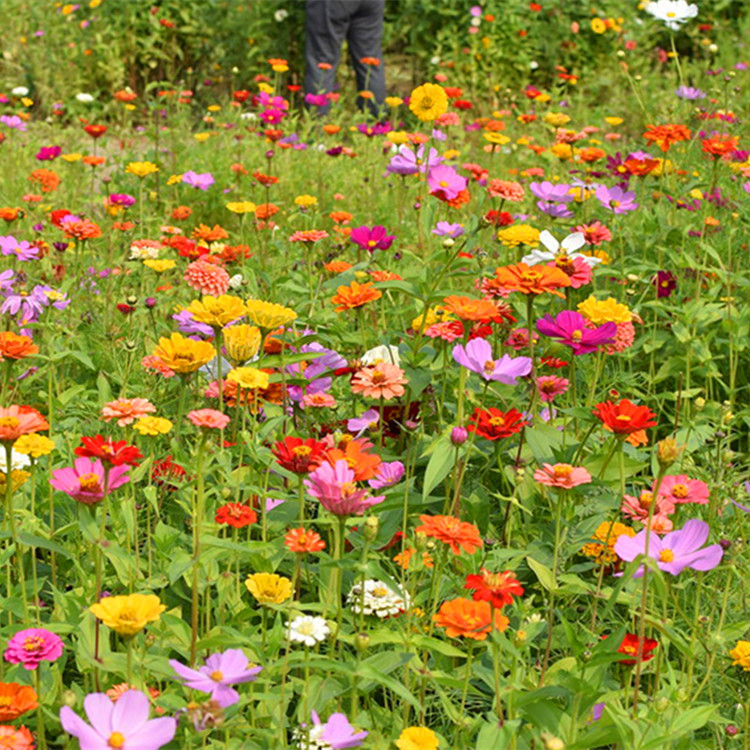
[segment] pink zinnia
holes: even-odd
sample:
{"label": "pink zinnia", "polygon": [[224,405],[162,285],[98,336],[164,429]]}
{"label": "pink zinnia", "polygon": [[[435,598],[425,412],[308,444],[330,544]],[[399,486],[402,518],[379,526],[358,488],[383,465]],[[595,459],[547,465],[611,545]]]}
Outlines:
{"label": "pink zinnia", "polygon": [[[519,328],[511,331],[504,343],[504,345],[509,347],[517,351],[521,350],[529,346],[529,339],[528,330],[525,328]],[[532,334],[535,342],[539,340],[539,335],[536,333]]]}
{"label": "pink zinnia", "polygon": [[550,487],[561,489],[570,489],[577,486],[591,482],[591,476],[587,470],[583,467],[575,467],[569,464],[559,463],[553,465],[545,463],[534,474],[534,480],[540,484]]}
{"label": "pink zinnia", "polygon": [[450,343],[464,336],[464,328],[461,321],[442,321],[432,325],[425,329],[424,334],[430,338],[439,338]]}
{"label": "pink zinnia", "polygon": [[[94,461],[86,457],[79,457],[74,461],[74,466],[53,470],[50,484],[56,489],[64,492],[76,500],[85,504],[94,504],[100,502],[104,496],[104,486],[105,470],[102,462],[98,460]],[[108,474],[108,493],[130,481],[128,474],[129,466],[123,465],[110,467]]]}
{"label": "pink zinnia", "polygon": [[334,396],[328,393],[322,392],[315,393],[307,394],[302,398],[301,405],[304,408],[333,408],[338,404]]}
{"label": "pink zinnia", "polygon": [[536,384],[539,396],[543,402],[552,402],[556,396],[566,392],[569,386],[569,380],[558,376],[550,375],[546,375],[536,378]]}
{"label": "pink zinnia", "polygon": [[[624,495],[621,510],[626,517],[646,523],[650,512],[652,513],[652,527],[653,531],[662,530],[671,530],[671,522],[667,518],[675,511],[674,502],[669,498],[660,494],[656,499],[652,492],[644,491],[637,498],[629,495]],[[654,521],[657,517],[661,518],[658,530],[654,525]],[[653,511],[649,510],[653,504]],[[666,525],[663,520],[669,521]]]}
{"label": "pink zinnia", "polygon": [[109,402],[104,405],[102,409],[101,416],[104,421],[109,422],[116,419],[118,426],[126,426],[133,423],[135,420],[148,414],[156,412],[156,408],[149,400],[142,398],[120,398],[115,401]]}
{"label": "pink zinnia", "polygon": [[525,191],[523,187],[520,183],[513,181],[508,181],[497,179],[489,180],[487,187],[487,191],[490,196],[506,201],[513,202],[521,202],[525,196]]}
{"label": "pink zinnia", "polygon": [[669,499],[676,504],[692,503],[699,504],[707,504],[709,498],[710,492],[707,484],[703,481],[690,479],[687,475],[670,475],[663,478],[662,483],[659,489],[659,495]]}
{"label": "pink zinnia", "polygon": [[582,224],[575,227],[575,231],[583,233],[586,244],[591,245],[598,246],[605,242],[611,241],[612,237],[611,231],[598,220],[588,224]]}
{"label": "pink zinnia", "polygon": [[404,376],[404,370],[390,363],[384,361],[377,364],[360,369],[354,376],[351,382],[352,393],[360,394],[367,398],[373,398],[387,400],[403,396],[405,392],[404,386],[408,381]]}
{"label": "pink zinnia", "polygon": [[5,660],[14,664],[22,664],[26,670],[35,670],[41,661],[55,662],[61,655],[63,650],[63,642],[57,635],[43,628],[32,628],[19,631],[10,639],[4,655]]}
{"label": "pink zinnia", "polygon": [[201,260],[197,260],[189,264],[185,272],[184,277],[189,286],[198,291],[203,295],[208,295],[217,297],[226,293],[229,289],[230,277],[226,270],[218,265]]}
{"label": "pink zinnia", "polygon": [[163,363],[163,362],[157,355],[147,355],[141,359],[141,366],[145,369],[154,371],[166,378],[173,378],[176,374],[173,370]]}
{"label": "pink zinnia", "polygon": [[[610,355],[624,351],[633,345],[635,336],[635,329],[632,321],[616,324],[617,328],[613,343],[603,347],[605,353]],[[592,323],[590,327],[595,327]]]}
{"label": "pink zinnia", "polygon": [[367,489],[357,488],[354,480],[355,474],[345,459],[339,459],[332,465],[328,462],[322,464],[311,473],[304,483],[310,495],[318,499],[324,508],[335,515],[363,515],[366,510],[384,500],[384,496],[369,496]]}
{"label": "pink zinnia", "polygon": [[578,289],[591,283],[593,276],[593,268],[580,256],[572,259],[566,258],[563,262],[559,263],[555,261],[549,262],[547,265],[560,268],[569,277],[571,288]]}
{"label": "pink zinnia", "polygon": [[206,409],[194,410],[186,415],[187,419],[196,427],[222,430],[230,423],[230,417],[215,409],[205,408]]}

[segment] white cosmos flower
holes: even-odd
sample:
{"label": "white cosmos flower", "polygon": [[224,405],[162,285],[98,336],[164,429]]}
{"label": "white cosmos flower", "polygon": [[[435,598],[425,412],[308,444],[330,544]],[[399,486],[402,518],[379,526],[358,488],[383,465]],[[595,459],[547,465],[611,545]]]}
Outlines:
{"label": "white cosmos flower", "polygon": [[86,93],[78,93],[75,98],[78,102],[86,104],[94,102],[94,97],[90,94]]}
{"label": "white cosmos flower", "polygon": [[15,96],[22,97],[26,97],[29,93],[29,89],[24,86],[19,86],[12,89],[11,94]]}
{"label": "white cosmos flower", "polygon": [[290,641],[304,644],[305,646],[312,647],[326,639],[331,631],[326,621],[323,617],[305,615],[294,618],[291,622],[287,622],[287,635]]}
{"label": "white cosmos flower", "polygon": [[698,6],[694,4],[689,4],[684,0],[656,0],[649,3],[645,8],[646,12],[658,20],[664,22],[667,27],[672,30],[678,30],[681,24],[690,19],[695,18],[698,14]]}
{"label": "white cosmos flower", "polygon": [[397,347],[392,345],[381,345],[369,350],[362,355],[361,362],[366,365],[371,365],[383,361],[392,364],[396,366],[400,366],[400,355]]}
{"label": "white cosmos flower", "polygon": [[236,290],[242,287],[244,280],[242,274],[239,273],[232,276],[229,281],[229,285],[231,289]]}
{"label": "white cosmos flower", "polygon": [[560,243],[549,231],[545,230],[539,234],[539,240],[546,250],[536,249],[522,258],[522,262],[530,266],[553,261],[562,253],[572,260],[579,258],[592,267],[601,262],[600,258],[596,258],[577,252],[585,243],[585,235],[580,232],[573,233],[567,236]]}
{"label": "white cosmos flower", "polygon": [[[29,466],[31,462],[28,455],[19,453],[12,449],[11,460],[11,470],[15,470],[24,469]],[[0,472],[7,473],[7,464],[5,451],[0,454]]]}

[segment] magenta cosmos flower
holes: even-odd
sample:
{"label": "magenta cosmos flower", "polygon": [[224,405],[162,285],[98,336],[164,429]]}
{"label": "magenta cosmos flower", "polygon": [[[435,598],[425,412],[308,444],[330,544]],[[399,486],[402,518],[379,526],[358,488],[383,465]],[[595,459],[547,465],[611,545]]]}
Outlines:
{"label": "magenta cosmos flower", "polygon": [[4,655],[5,660],[14,664],[22,664],[26,670],[35,670],[41,661],[55,662],[61,655],[63,650],[63,642],[57,635],[43,628],[32,628],[19,631],[10,639]]}
{"label": "magenta cosmos flower", "polygon": [[[98,460],[94,461],[86,457],[80,457],[75,460],[73,467],[53,470],[50,484],[56,489],[64,492],[80,502],[87,504],[94,504],[101,501],[104,496],[104,486],[105,470],[103,464]],[[112,467],[109,471],[107,486],[109,492],[129,482],[128,465]]]}
{"label": "magenta cosmos flower", "polygon": [[310,495],[318,499],[325,509],[338,516],[351,515],[361,516],[369,508],[380,503],[384,500],[384,496],[369,496],[367,489],[356,487],[354,471],[350,468],[345,460],[339,458],[333,466],[327,462],[315,469],[304,482]]}
{"label": "magenta cosmos flower", "polygon": [[580,355],[596,351],[598,346],[613,343],[617,332],[617,323],[608,322],[596,328],[592,329],[586,327],[586,319],[579,313],[575,311],[562,311],[554,318],[548,314],[538,321],[536,325],[538,331],[544,335],[560,340],[564,344],[571,347],[573,355]]}
{"label": "magenta cosmos flower", "polygon": [[521,357],[512,358],[505,354],[498,360],[494,360],[491,346],[487,341],[481,338],[475,338],[464,346],[456,345],[452,352],[454,360],[460,365],[475,373],[480,375],[487,381],[498,381],[510,385],[515,385],[518,377],[522,377],[529,374],[532,368],[531,358]]}
{"label": "magenta cosmos flower", "polygon": [[64,730],[78,739],[80,750],[111,750],[116,747],[125,750],[157,750],[170,742],[174,737],[177,726],[176,718],[166,717],[149,720],[150,702],[145,694],[136,690],[127,690],[115,703],[104,693],[89,694],[84,701],[84,709],[91,724],[87,723],[68,706],[64,706],[60,712],[60,719]]}
{"label": "magenta cosmos flower", "polygon": [[203,173],[199,174],[191,170],[182,174],[182,182],[193,187],[204,191],[209,189],[214,184],[215,180],[211,173]]}
{"label": "magenta cosmos flower", "polygon": [[[685,524],[682,529],[668,533],[662,538],[653,532],[650,533],[648,556],[656,561],[660,570],[676,576],[686,568],[702,571],[713,570],[720,562],[724,553],[721,546],[717,544],[703,548],[709,533],[709,524],[693,518]],[[620,536],[615,545],[614,550],[621,559],[630,562],[646,552],[647,532],[645,528],[634,537]],[[644,574],[642,565],[633,576],[640,577]]]}
{"label": "magenta cosmos flower", "polygon": [[262,670],[260,666],[249,667],[249,660],[241,649],[229,649],[224,652],[220,652],[210,655],[198,670],[192,669],[175,660],[169,660],[170,665],[187,686],[200,692],[209,693],[212,699],[218,702],[221,707],[226,707],[239,702],[239,694],[230,685],[245,683],[254,681]]}
{"label": "magenta cosmos flower", "polygon": [[396,236],[387,234],[385,227],[378,225],[371,228],[364,226],[353,228],[350,235],[350,241],[371,253],[378,249],[383,250],[389,249]]}
{"label": "magenta cosmos flower", "polygon": [[467,179],[459,175],[452,167],[440,164],[434,167],[428,172],[427,182],[431,193],[441,192],[446,200],[451,200],[457,197],[467,186]]}
{"label": "magenta cosmos flower", "polygon": [[316,712],[311,711],[313,725],[309,732],[307,740],[310,747],[319,746],[327,746],[335,750],[344,750],[359,747],[368,735],[368,731],[356,732],[343,713],[333,713],[324,724]]}

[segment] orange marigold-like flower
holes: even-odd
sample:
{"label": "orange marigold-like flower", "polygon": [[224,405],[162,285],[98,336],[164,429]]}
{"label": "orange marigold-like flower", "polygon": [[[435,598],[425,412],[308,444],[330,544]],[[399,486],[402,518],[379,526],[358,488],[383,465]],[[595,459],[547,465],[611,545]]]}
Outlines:
{"label": "orange marigold-like flower", "polygon": [[289,550],[298,554],[313,553],[322,551],[326,546],[325,542],[317,532],[303,528],[295,528],[288,531],[285,536],[284,543]]}
{"label": "orange marigold-like flower", "polygon": [[109,422],[113,420],[117,420],[117,425],[122,427],[133,423],[137,419],[156,412],[156,407],[148,400],[144,398],[121,398],[114,401],[106,403],[102,408],[101,417],[104,421]]}
{"label": "orange marigold-like flower", "polygon": [[339,260],[337,261],[332,261],[324,265],[325,270],[329,272],[329,273],[340,274],[352,268],[352,264],[348,262]]}
{"label": "orange marigold-like flower", "polygon": [[230,280],[230,276],[224,268],[201,259],[189,264],[185,271],[184,278],[188,285],[206,295],[217,297],[226,293],[229,288]]}
{"label": "orange marigold-like flower", "polygon": [[62,226],[65,234],[67,237],[79,240],[86,240],[100,237],[102,234],[101,228],[94,222],[88,219],[83,219],[79,221],[64,222]]}
{"label": "orange marigold-like flower", "polygon": [[47,193],[55,191],[59,187],[60,181],[60,176],[53,170],[49,170],[44,168],[40,168],[33,171],[29,177],[29,181],[40,183],[42,192]]}
{"label": "orange marigold-like flower", "polygon": [[311,245],[325,238],[329,237],[328,233],[322,230],[301,230],[293,233],[289,238],[289,242],[300,242]]}
{"label": "orange marigold-like flower", "polygon": [[728,134],[721,134],[702,140],[702,151],[709,154],[714,157],[719,158],[724,157],[732,153],[737,148],[738,142],[738,138],[729,136]]}
{"label": "orange marigold-like flower", "polygon": [[374,287],[372,282],[367,282],[363,284],[354,281],[348,286],[339,286],[337,289],[337,294],[331,298],[331,302],[336,305],[335,312],[342,312],[346,310],[358,308],[363,306],[369,302],[376,300],[382,297],[382,292]]}
{"label": "orange marigold-like flower", "polygon": [[481,322],[485,323],[492,322],[501,323],[506,316],[503,310],[496,305],[493,301],[482,299],[473,299],[468,297],[456,295],[451,295],[443,299],[444,306],[445,311],[464,321]]}
{"label": "orange marigold-like flower", "polygon": [[34,738],[30,731],[24,726],[18,728],[8,725],[0,726],[0,750],[33,750],[36,746],[34,742]]}
{"label": "orange marigold-like flower", "polygon": [[416,533],[423,533],[428,537],[437,539],[449,545],[453,554],[459,555],[463,549],[467,554],[472,554],[483,545],[479,530],[475,525],[451,516],[440,515],[436,516],[420,515],[422,525],[415,529]]}
{"label": "orange marigold-like flower", "polygon": [[326,452],[325,458],[334,468],[337,460],[345,460],[350,468],[354,471],[354,482],[366,481],[375,477],[378,468],[382,462],[381,457],[376,454],[369,453],[369,448],[373,448],[372,443],[363,439],[354,439],[349,441],[343,446],[332,448]]}
{"label": "orange marigold-like flower", "polygon": [[362,368],[354,376],[351,382],[352,391],[367,398],[371,398],[388,400],[403,396],[405,391],[404,386],[408,381],[404,376],[404,370],[388,362],[379,362],[378,364]]}
{"label": "orange marigold-like flower", "polygon": [[192,232],[191,236],[195,239],[202,240],[206,242],[213,242],[229,238],[228,232],[216,223],[212,228],[204,224],[199,224]]}
{"label": "orange marigold-like flower", "polygon": [[7,683],[0,683],[0,721],[13,721],[23,714],[38,707],[37,695],[34,689],[29,686],[23,686],[15,682]]}
{"label": "orange marigold-like flower", "polygon": [[374,270],[370,272],[370,277],[376,282],[395,281],[402,280],[401,276],[393,272],[385,270]]}
{"label": "orange marigold-like flower", "polygon": [[256,220],[268,220],[280,211],[279,207],[271,203],[256,205],[255,214]]}
{"label": "orange marigold-like flower", "polygon": [[9,223],[15,220],[24,216],[24,213],[21,209],[8,207],[0,208],[0,219],[2,219]]}
{"label": "orange marigold-like flower", "polygon": [[690,140],[691,136],[691,132],[685,125],[677,124],[656,125],[647,125],[647,131],[642,135],[646,140],[655,143],[663,152],[667,152],[673,143]]}
{"label": "orange marigold-like flower", "polygon": [[352,214],[346,211],[334,211],[329,214],[329,218],[337,224],[346,224],[350,222],[353,218]]}
{"label": "orange marigold-like flower", "polygon": [[528,266],[524,263],[496,268],[496,280],[499,285],[510,291],[516,291],[529,295],[537,295],[548,293],[561,297],[565,295],[558,289],[571,286],[570,277],[559,268],[555,266],[540,265]]}
{"label": "orange marigold-like flower", "polygon": [[30,337],[24,335],[20,335],[10,331],[0,332],[0,361],[3,359],[11,359],[18,360],[23,359],[38,353],[39,349]]}
{"label": "orange marigold-like flower", "polygon": [[191,216],[193,212],[191,208],[187,206],[181,205],[173,209],[171,216],[172,220],[177,221],[185,220]]}
{"label": "orange marigold-like flower", "polygon": [[503,632],[507,627],[510,621],[497,609],[493,609],[490,603],[486,601],[476,601],[464,598],[458,598],[443,603],[438,612],[433,616],[433,620],[438,627],[446,628],[446,636],[454,638],[462,637],[482,642],[493,629]]}

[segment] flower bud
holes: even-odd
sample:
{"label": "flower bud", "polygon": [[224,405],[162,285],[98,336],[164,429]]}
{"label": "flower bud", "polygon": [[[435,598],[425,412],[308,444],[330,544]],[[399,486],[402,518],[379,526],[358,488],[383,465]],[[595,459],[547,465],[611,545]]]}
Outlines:
{"label": "flower bud", "polygon": [[463,427],[457,426],[452,429],[450,437],[451,443],[455,446],[459,446],[465,443],[468,437],[468,431]]}
{"label": "flower bud", "polygon": [[62,700],[63,704],[71,708],[75,706],[77,701],[76,694],[71,690],[65,690],[62,695]]}
{"label": "flower bud", "polygon": [[246,362],[254,357],[259,350],[261,342],[261,335],[260,331],[257,327],[246,324],[238,324],[222,329],[224,345],[227,354],[232,361],[241,364]]}
{"label": "flower bud", "polygon": [[670,705],[670,701],[665,697],[660,697],[654,703],[654,707],[660,714],[668,709]]}
{"label": "flower bud", "polygon": [[527,633],[524,629],[520,629],[516,631],[514,638],[514,645],[518,646],[522,646],[526,642],[527,638]]}
{"label": "flower bud", "polygon": [[737,735],[739,732],[739,728],[735,725],[731,724],[726,726],[725,731],[727,735],[732,737]]}
{"label": "flower bud", "polygon": [[546,750],[565,750],[566,745],[560,738],[553,736],[548,735],[542,738],[546,741],[544,746]]}
{"label": "flower bud", "polygon": [[377,516],[371,515],[368,516],[363,525],[363,536],[369,541],[373,541],[377,536],[379,529],[379,520]]}
{"label": "flower bud", "polygon": [[657,459],[660,466],[665,469],[672,465],[679,457],[684,447],[685,446],[678,446],[674,438],[669,437],[662,440],[657,444]]}
{"label": "flower bud", "polygon": [[702,397],[698,397],[694,400],[694,404],[696,411],[701,412],[705,407],[706,403],[706,399]]}
{"label": "flower bud", "polygon": [[362,653],[368,650],[370,643],[370,638],[369,634],[365,633],[357,633],[355,636],[355,647],[358,652]]}
{"label": "flower bud", "polygon": [[446,248],[450,248],[454,246],[455,242],[454,238],[448,237],[443,242],[443,247]]}

